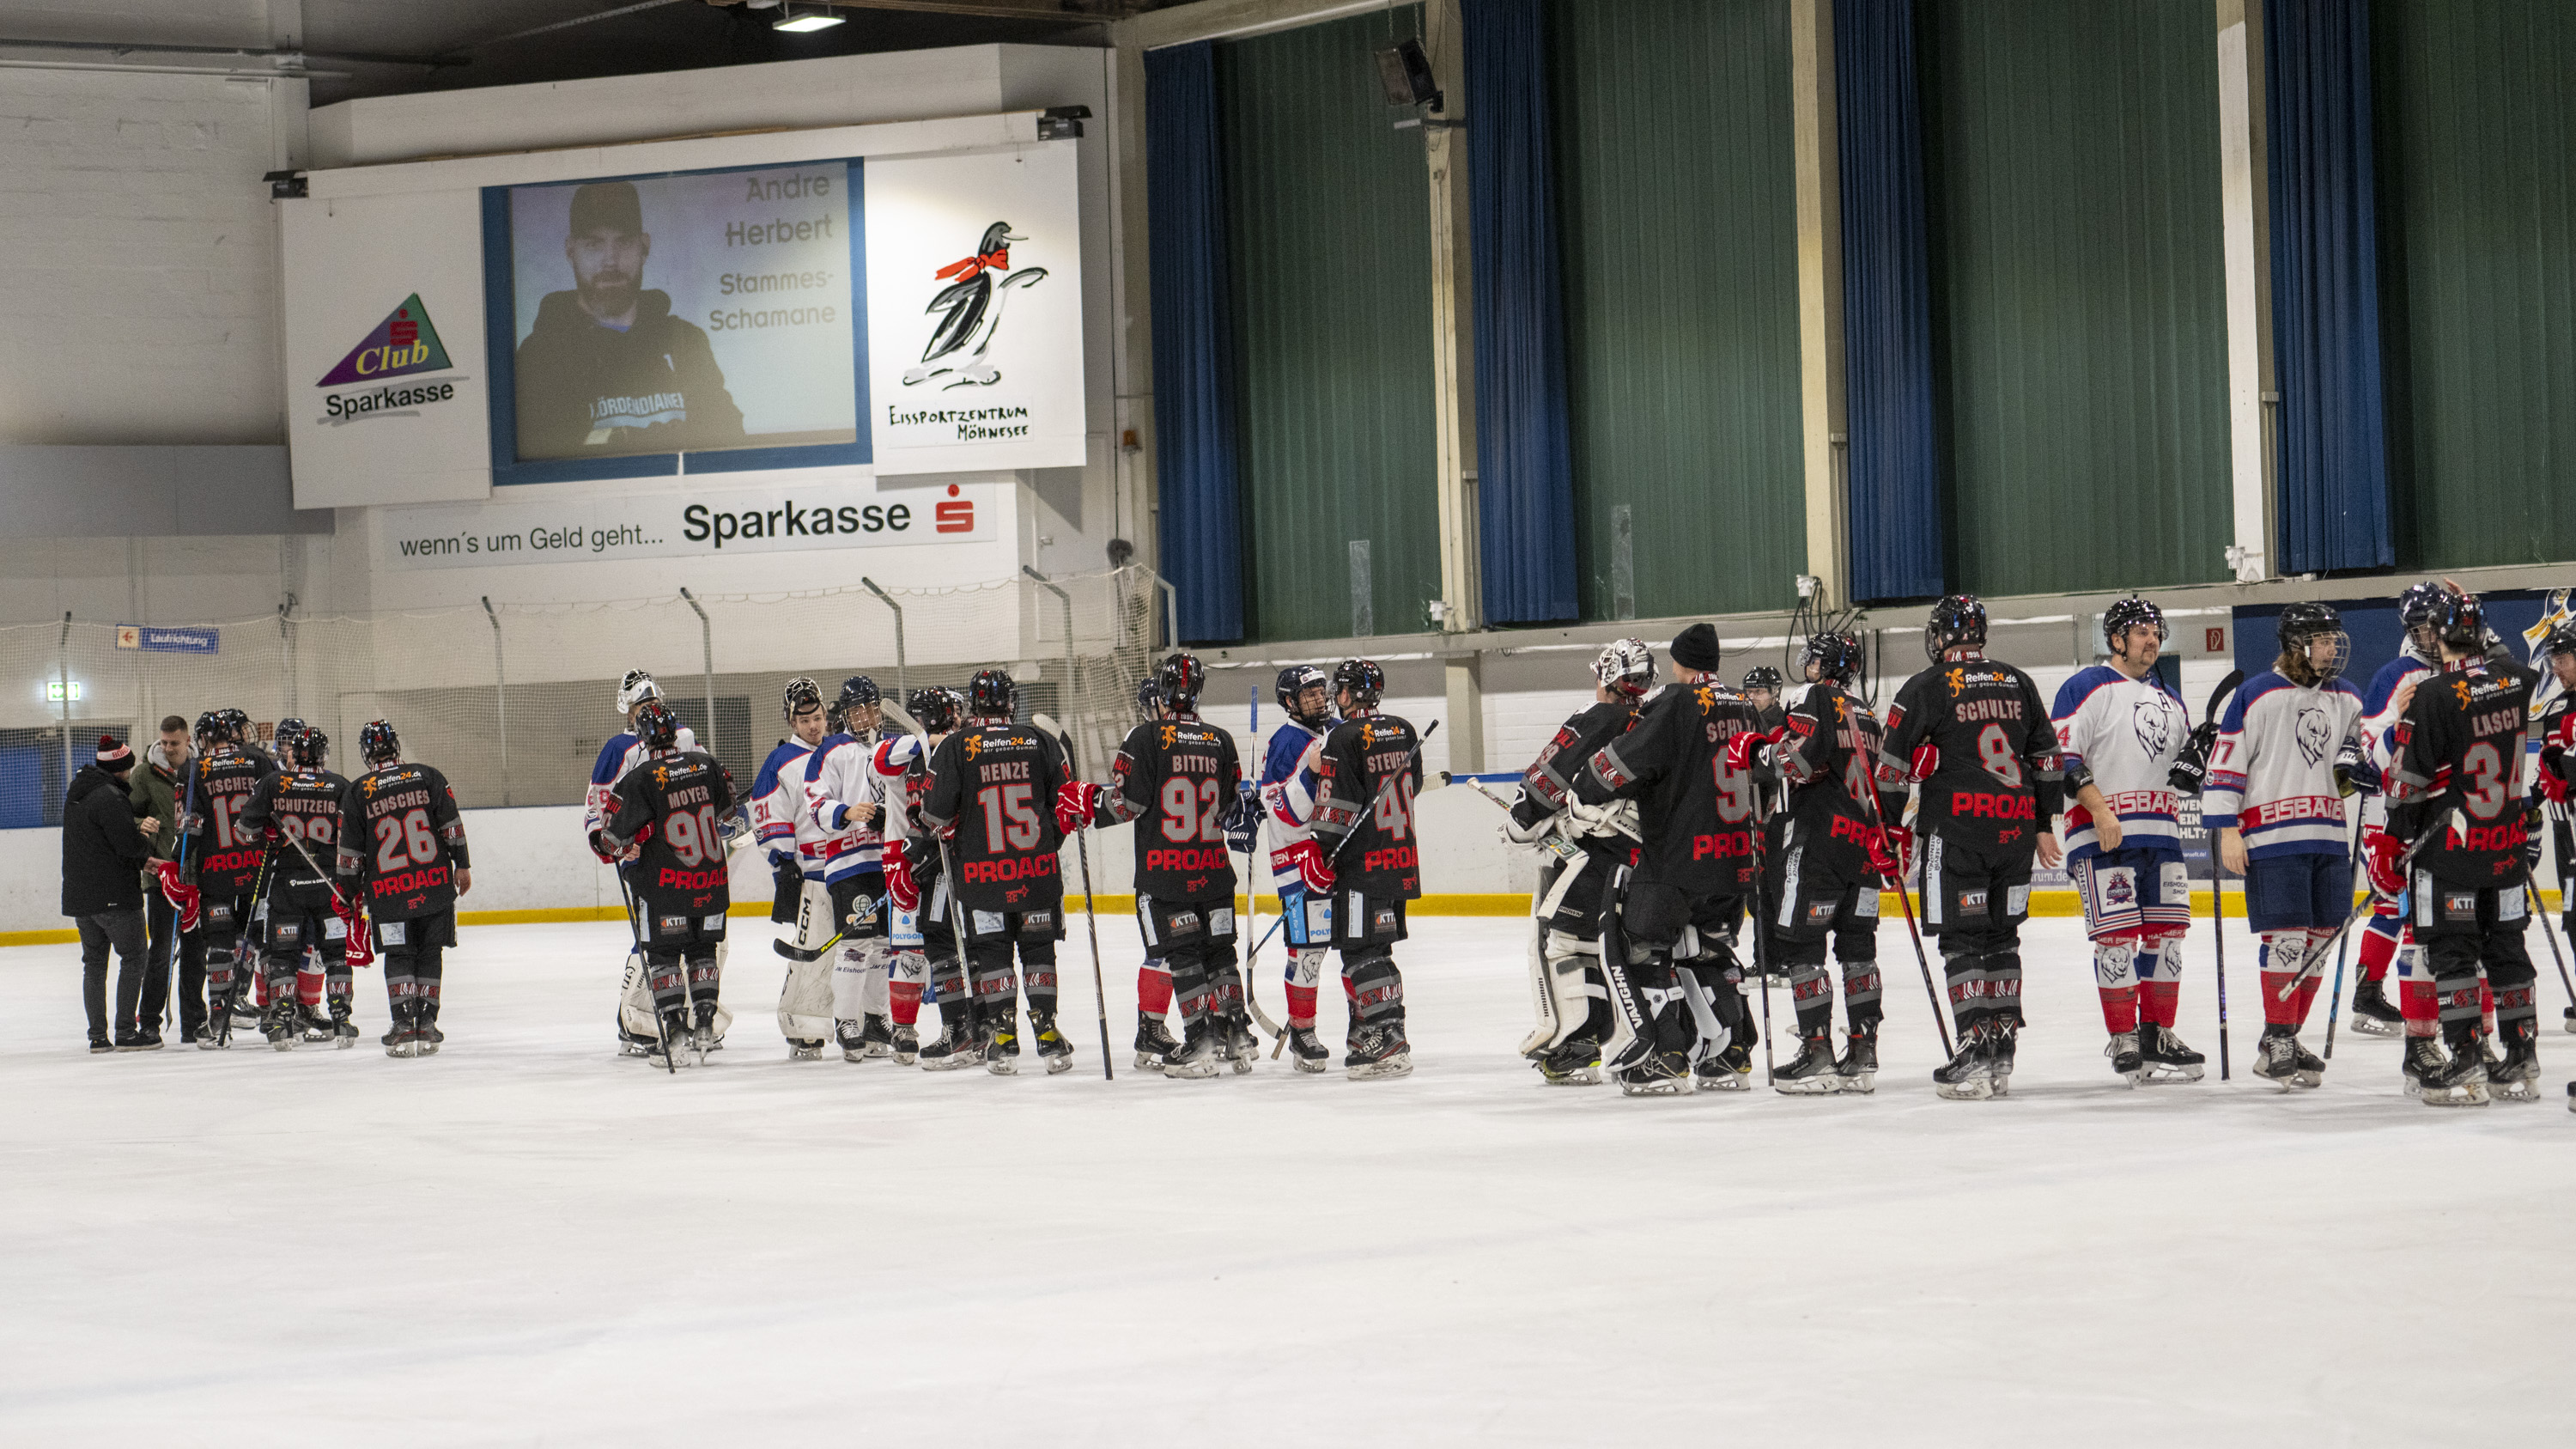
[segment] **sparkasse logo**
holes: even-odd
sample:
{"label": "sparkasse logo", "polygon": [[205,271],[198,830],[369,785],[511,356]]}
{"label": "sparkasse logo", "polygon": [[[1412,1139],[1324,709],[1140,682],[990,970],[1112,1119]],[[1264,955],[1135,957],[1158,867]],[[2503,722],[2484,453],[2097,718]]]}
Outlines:
{"label": "sparkasse logo", "polygon": [[453,366],[419,296],[416,292],[405,299],[315,386],[331,387],[421,372],[445,370]]}

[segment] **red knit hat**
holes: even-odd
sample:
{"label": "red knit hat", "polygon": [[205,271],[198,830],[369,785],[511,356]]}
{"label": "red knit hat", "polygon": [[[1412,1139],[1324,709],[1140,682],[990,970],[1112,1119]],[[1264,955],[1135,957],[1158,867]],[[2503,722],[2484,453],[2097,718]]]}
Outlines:
{"label": "red knit hat", "polygon": [[100,767],[112,773],[122,773],[132,766],[135,758],[130,748],[112,735],[101,734],[95,759]]}

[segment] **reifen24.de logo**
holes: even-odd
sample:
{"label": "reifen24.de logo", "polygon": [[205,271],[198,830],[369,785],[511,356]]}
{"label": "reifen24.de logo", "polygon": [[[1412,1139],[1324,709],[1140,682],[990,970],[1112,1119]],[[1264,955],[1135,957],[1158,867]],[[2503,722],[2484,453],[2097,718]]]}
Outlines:
{"label": "reifen24.de logo", "polygon": [[325,389],[355,389],[330,393],[325,398],[325,415],[317,420],[328,427],[391,416],[417,416],[421,408],[454,399],[455,384],[468,379],[459,377],[389,386],[387,379],[452,370],[453,365],[418,293],[413,293],[397,306],[315,385]]}

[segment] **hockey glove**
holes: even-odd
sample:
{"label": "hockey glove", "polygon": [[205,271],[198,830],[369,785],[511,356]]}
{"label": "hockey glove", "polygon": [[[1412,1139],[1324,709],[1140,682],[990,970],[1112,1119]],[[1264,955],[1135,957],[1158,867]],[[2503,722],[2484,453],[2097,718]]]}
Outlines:
{"label": "hockey glove", "polygon": [[1913,836],[1911,830],[1901,825],[1886,825],[1876,830],[1867,843],[1871,867],[1890,883],[1901,883],[1905,878],[1906,868],[1913,849]]}
{"label": "hockey glove", "polygon": [[1309,839],[1295,842],[1274,854],[1274,868],[1293,865],[1307,890],[1317,893],[1330,892],[1336,879],[1330,865],[1317,843]]}
{"label": "hockey glove", "polygon": [[769,855],[772,866],[775,898],[781,900],[792,899],[802,891],[803,873],[795,856],[787,852],[772,850]]}
{"label": "hockey glove", "polygon": [[1100,787],[1091,783],[1069,780],[1060,787],[1055,806],[1055,816],[1061,834],[1072,836],[1093,822]]}
{"label": "hockey glove", "polygon": [[2366,834],[2363,842],[2366,873],[2373,888],[2386,896],[2397,897],[2404,893],[2406,885],[2402,863],[2404,846],[2392,832],[2380,831]]}
{"label": "hockey glove", "polygon": [[1776,746],[1779,736],[1778,732],[1744,731],[1730,737],[1725,746],[1723,763],[1727,773],[1739,775],[1748,773],[1757,768],[1768,768],[1770,752]]}
{"label": "hockey glove", "polygon": [[2340,794],[2347,798],[2364,789],[2376,793],[2380,783],[2379,772],[2365,757],[2358,741],[2347,740],[2339,751],[2334,763],[2334,777]]}
{"label": "hockey glove", "polygon": [[2168,781],[2171,788],[2180,793],[2197,795],[2203,790],[2210,752],[2215,743],[2218,731],[2215,722],[2205,722],[2193,730],[2175,763],[2169,769]]}
{"label": "hockey glove", "polygon": [[368,919],[352,895],[338,895],[334,901],[334,913],[346,929],[345,963],[354,970],[372,967],[374,955]]}
{"label": "hockey glove", "polygon": [[907,851],[907,842],[901,839],[886,841],[883,848],[883,868],[889,896],[896,910],[908,913],[918,913],[921,897],[920,889],[913,878]]}
{"label": "hockey glove", "polygon": [[194,932],[199,926],[201,900],[199,888],[183,879],[178,862],[163,860],[152,863],[163,894],[179,910],[179,928],[182,933]]}
{"label": "hockey glove", "polygon": [[2521,850],[2521,858],[2527,873],[2536,873],[2542,861],[2543,851],[2543,823],[2539,796],[2527,797],[2523,821],[2527,836]]}
{"label": "hockey glove", "polygon": [[2549,804],[2565,807],[2576,792],[2567,777],[2568,764],[2564,747],[2553,744],[2542,748],[2539,761],[2540,767],[2534,783],[2539,796]]}
{"label": "hockey glove", "polygon": [[1223,825],[1228,851],[1236,853],[1249,852],[1253,847],[1260,818],[1260,808],[1257,795],[1247,788],[1239,794]]}

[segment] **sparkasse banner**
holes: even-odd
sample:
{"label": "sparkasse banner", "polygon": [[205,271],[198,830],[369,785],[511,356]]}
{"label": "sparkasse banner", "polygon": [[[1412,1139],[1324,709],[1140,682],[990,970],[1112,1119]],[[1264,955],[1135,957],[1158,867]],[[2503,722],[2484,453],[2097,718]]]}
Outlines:
{"label": "sparkasse banner", "polygon": [[807,479],[777,487],[661,493],[635,497],[599,496],[553,502],[431,506],[385,509],[380,536],[384,564],[398,569],[467,568],[593,560],[720,556],[802,550],[987,542],[997,537],[995,484],[963,484],[879,491],[872,483]]}

